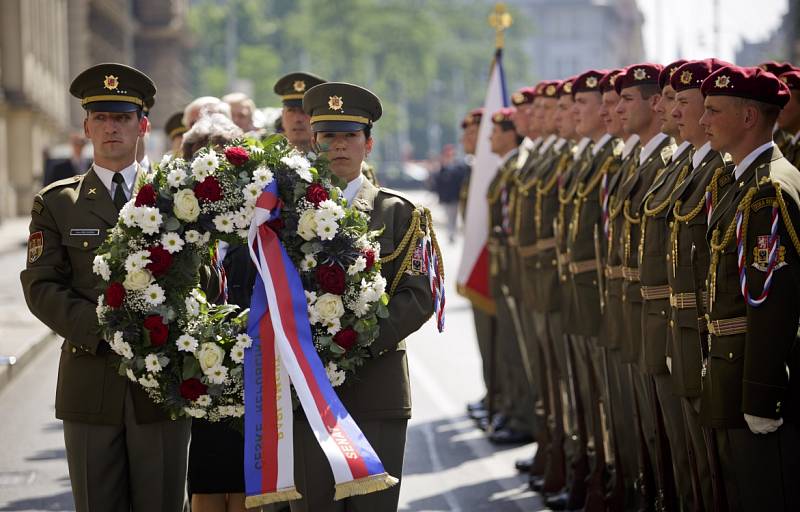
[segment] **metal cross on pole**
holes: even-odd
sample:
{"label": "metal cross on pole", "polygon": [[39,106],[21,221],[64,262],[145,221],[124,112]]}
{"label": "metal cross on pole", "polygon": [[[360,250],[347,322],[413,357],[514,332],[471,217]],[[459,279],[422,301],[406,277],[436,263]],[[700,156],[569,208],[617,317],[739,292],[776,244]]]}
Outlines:
{"label": "metal cross on pole", "polygon": [[501,2],[496,4],[493,11],[488,17],[490,26],[496,30],[496,48],[501,50],[504,46],[504,31],[512,25],[513,19],[511,15],[508,11],[504,3]]}

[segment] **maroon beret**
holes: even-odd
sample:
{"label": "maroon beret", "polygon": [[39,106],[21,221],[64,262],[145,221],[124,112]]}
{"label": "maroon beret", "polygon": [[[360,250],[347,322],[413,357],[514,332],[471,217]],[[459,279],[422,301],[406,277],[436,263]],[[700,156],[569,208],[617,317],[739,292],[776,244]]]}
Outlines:
{"label": "maroon beret", "polygon": [[513,124],[512,116],[515,114],[516,110],[514,107],[505,107],[498,110],[492,114],[492,122],[496,124],[510,123]]}
{"label": "maroon beret", "polygon": [[800,90],[800,70],[796,69],[783,73],[778,78],[787,85],[790,90]]}
{"label": "maroon beret", "polygon": [[617,78],[615,82],[615,89],[619,94],[624,89],[631,87],[649,84],[653,84],[658,85],[659,76],[663,68],[660,64],[648,63],[642,63],[629,66],[624,69]]}
{"label": "maroon beret", "polygon": [[512,104],[516,106],[526,104],[531,104],[536,96],[535,87],[524,87],[513,93],[511,98]]}
{"label": "maroon beret", "polygon": [[785,106],[791,96],[788,86],[773,74],[760,68],[731,66],[727,66],[719,69],[710,74],[702,83],[701,90],[704,96],[715,95],[722,95],[739,97],[776,105],[781,107]]}
{"label": "maroon beret", "polygon": [[466,115],[461,124],[462,130],[473,124],[480,124],[483,114],[484,108],[474,108]]}
{"label": "maroon beret", "polygon": [[688,61],[684,59],[680,59],[675,61],[664,67],[659,75],[658,84],[659,82],[659,88],[662,89],[667,85],[670,84],[669,80],[679,67]]}
{"label": "maroon beret", "polygon": [[600,92],[600,82],[604,76],[608,73],[608,70],[588,70],[576,77],[572,85],[572,94],[580,92]]}
{"label": "maroon beret", "polygon": [[614,90],[614,85],[617,78],[619,74],[623,72],[623,69],[614,69],[605,74],[601,80],[600,79],[599,88],[602,93],[608,92]]}
{"label": "maroon beret", "polygon": [[573,84],[576,77],[574,76],[563,80],[557,88],[557,97],[561,97],[565,95],[572,95]]}
{"label": "maroon beret", "polygon": [[758,65],[758,67],[773,74],[777,76],[797,68],[790,63],[786,62],[780,63],[776,61],[765,61]]}
{"label": "maroon beret", "polygon": [[734,64],[714,58],[709,59],[688,61],[677,69],[670,79],[670,84],[676,92],[694,88],[700,88],[704,80],[712,73],[720,68],[733,65]]}
{"label": "maroon beret", "polygon": [[547,81],[543,82],[542,91],[542,96],[546,98],[557,98],[559,89],[562,82],[559,80],[555,80],[551,81]]}

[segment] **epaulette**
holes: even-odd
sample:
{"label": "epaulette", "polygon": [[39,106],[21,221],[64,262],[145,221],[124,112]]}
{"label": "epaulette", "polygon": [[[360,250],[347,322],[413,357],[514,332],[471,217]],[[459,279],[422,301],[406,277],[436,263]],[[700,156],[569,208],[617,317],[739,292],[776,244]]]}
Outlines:
{"label": "epaulette", "polygon": [[675,150],[675,145],[670,144],[661,149],[660,153],[662,160],[665,165],[670,163]]}
{"label": "epaulette", "polygon": [[620,139],[614,139],[616,140],[612,141],[613,146],[612,153],[615,158],[621,158],[624,147],[624,142]]}
{"label": "epaulette", "polygon": [[405,202],[409,203],[412,207],[416,208],[416,206],[412,200],[407,197],[402,193],[393,189],[388,188],[384,187],[380,187],[379,191],[387,194],[401,199]]}
{"label": "epaulette", "polygon": [[56,181],[48,185],[39,191],[39,195],[43,196],[50,191],[55,189],[64,187],[72,185],[77,183],[81,181],[84,175],[77,175],[75,176]]}

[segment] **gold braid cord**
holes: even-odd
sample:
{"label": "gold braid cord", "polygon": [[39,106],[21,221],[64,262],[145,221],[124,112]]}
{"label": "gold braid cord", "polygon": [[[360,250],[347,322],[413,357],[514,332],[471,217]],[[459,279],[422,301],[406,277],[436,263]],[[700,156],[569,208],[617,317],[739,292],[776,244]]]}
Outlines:
{"label": "gold braid cord", "polygon": [[[685,215],[679,214],[684,203],[680,200],[676,201],[672,211],[674,219],[670,226],[671,230],[670,237],[671,255],[671,259],[674,277],[677,273],[677,269],[679,253],[678,248],[678,237],[681,223],[688,223],[698,216],[705,207],[705,193],[701,195],[696,205]],[[712,178],[709,184],[706,188],[706,191],[711,191],[712,197],[712,205],[716,202],[717,196],[718,180],[725,170],[721,167],[715,170]]]}
{"label": "gold braid cord", "polygon": [[615,157],[611,154],[604,162],[601,166],[598,172],[584,188],[583,183],[579,183],[576,194],[577,196],[574,200],[574,207],[571,228],[571,234],[570,238],[574,243],[577,239],[578,233],[580,228],[579,223],[582,207],[588,197],[598,185],[606,174]]}
{"label": "gold braid cord", "polygon": [[647,219],[658,215],[666,209],[671,201],[674,192],[686,176],[690,166],[687,164],[682,168],[672,189],[666,199],[660,204],[652,208],[649,206],[652,200],[654,200],[657,192],[655,192],[649,197],[645,201],[643,208],[644,216],[641,220],[640,238],[639,247],[639,264],[641,265],[646,237],[646,233]]}
{"label": "gold braid cord", "polygon": [[537,237],[541,235],[542,209],[542,201],[545,196],[549,194],[558,183],[560,177],[566,167],[570,153],[567,152],[561,157],[554,173],[550,180],[543,184],[541,181],[537,181],[537,185],[534,214],[534,220]]}
{"label": "gold braid cord", "polygon": [[392,254],[380,260],[383,262],[389,262],[398,258],[405,250],[405,254],[396,273],[393,281],[389,290],[389,297],[393,296],[400,281],[407,270],[411,268],[411,264],[415,250],[421,239],[427,235],[430,236],[432,245],[437,257],[437,270],[443,279],[444,277],[444,270],[442,254],[434,231],[432,218],[430,210],[426,208],[416,208],[413,212],[412,217],[412,221],[401,242]]}

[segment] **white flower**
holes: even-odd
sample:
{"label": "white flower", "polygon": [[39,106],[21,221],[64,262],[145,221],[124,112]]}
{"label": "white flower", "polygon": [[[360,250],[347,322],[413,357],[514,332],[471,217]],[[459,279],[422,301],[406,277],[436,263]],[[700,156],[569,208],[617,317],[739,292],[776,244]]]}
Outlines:
{"label": "white flower", "polygon": [[316,292],[304,290],[308,306],[309,305],[313,305],[316,301],[317,300],[317,296]]}
{"label": "white flower", "polygon": [[178,219],[188,222],[192,222],[196,221],[200,213],[200,207],[197,199],[192,189],[181,189],[173,196],[173,211]]}
{"label": "white flower", "polygon": [[200,396],[193,402],[198,406],[203,407],[207,407],[212,404],[211,403],[211,398],[209,395],[205,394]]}
{"label": "white flower", "polygon": [[192,163],[191,166],[193,175],[198,182],[203,180],[217,169],[219,165],[219,158],[215,151],[212,149],[207,153],[197,157]]}
{"label": "white flower", "polygon": [[227,212],[218,215],[213,219],[214,225],[217,230],[223,233],[232,233],[234,230],[234,216],[231,212]]}
{"label": "white flower", "polygon": [[184,184],[187,177],[187,175],[183,168],[177,167],[179,168],[172,169],[167,175],[167,182],[170,187],[178,188]]}
{"label": "white flower", "polygon": [[316,219],[316,212],[312,209],[307,209],[302,212],[298,220],[298,225],[297,234],[302,238],[307,241],[316,237],[317,224]]}
{"label": "white flower", "polygon": [[331,361],[326,365],[325,370],[328,378],[333,388],[340,385],[345,382],[346,376],[345,372],[339,369],[335,362]]}
{"label": "white flower", "polygon": [[262,187],[255,183],[250,183],[244,187],[243,192],[245,204],[250,205],[255,205],[256,202],[262,191]]}
{"label": "white flower", "polygon": [[361,286],[361,294],[364,300],[370,303],[378,301],[385,291],[386,281],[380,274],[377,274],[374,280],[369,283],[362,279]]}
{"label": "white flower", "polygon": [[147,269],[137,269],[128,272],[123,282],[123,285],[126,290],[133,290],[137,291],[146,289],[150,285],[153,280],[152,274]]}
{"label": "white flower", "polygon": [[120,331],[116,331],[113,335],[110,345],[113,348],[120,345],[124,342],[124,337],[122,332]]}
{"label": "white flower", "polygon": [[154,207],[141,207],[141,217],[139,220],[139,226],[145,234],[149,234],[152,235],[158,233],[162,221],[162,217],[158,209]]}
{"label": "white flower", "polygon": [[358,300],[354,303],[350,305],[350,308],[356,316],[359,318],[363,316],[368,313],[370,308],[370,304],[360,296]]}
{"label": "white flower", "polygon": [[300,178],[309,183],[313,182],[313,176],[310,170],[311,164],[306,158],[299,154],[293,154],[282,158],[281,157],[281,162],[296,171]]}
{"label": "white flower", "polygon": [[165,302],[165,295],[164,291],[161,286],[156,283],[151,283],[144,291],[144,298],[147,303],[152,306],[157,306]]}
{"label": "white flower", "polygon": [[238,364],[241,364],[244,358],[244,347],[237,343],[232,348],[230,352],[230,356],[233,361]]}
{"label": "white flower", "polygon": [[196,418],[201,418],[205,417],[207,413],[206,413],[205,409],[199,408],[189,407],[185,407],[184,412],[191,417]]}
{"label": "white flower", "polygon": [[136,227],[138,224],[140,216],[140,209],[135,206],[134,202],[127,202],[121,209],[119,215],[125,225],[129,227]]}
{"label": "white flower", "polygon": [[206,244],[209,243],[211,237],[211,233],[207,231],[203,233],[202,238],[202,243]]}
{"label": "white flower", "polygon": [[308,308],[308,313],[309,323],[312,325],[319,323],[321,319],[319,314],[314,305],[309,305]]}
{"label": "white flower", "polygon": [[316,267],[317,261],[312,254],[306,254],[304,258],[300,264],[302,271],[307,271],[311,270]]}
{"label": "white flower", "polygon": [[146,265],[150,263],[150,255],[149,251],[136,251],[136,252],[129,254],[125,261],[125,267],[126,271],[130,272],[136,270],[140,270],[145,269]]}
{"label": "white flower", "polygon": [[235,214],[234,219],[234,224],[237,229],[243,229],[249,227],[253,218],[254,208],[250,208],[246,206],[244,206]]}
{"label": "white flower", "polygon": [[319,209],[326,212],[331,215],[338,220],[343,218],[345,213],[343,208],[334,201],[330,199],[323,201],[318,205]]}
{"label": "white flower", "polygon": [[137,378],[135,374],[132,369],[128,368],[126,370],[126,374],[130,381],[135,382],[137,382]]}
{"label": "white flower", "polygon": [[265,166],[261,165],[254,171],[253,176],[253,184],[259,185],[259,190],[273,181],[274,177],[272,171]]}
{"label": "white flower", "polygon": [[344,315],[345,310],[340,296],[329,293],[325,293],[316,300],[314,306],[321,319],[326,320],[330,320],[337,319]]}
{"label": "white flower", "polygon": [[159,384],[152,374],[148,373],[147,375],[138,379],[139,384],[146,388],[158,388]]}
{"label": "white flower", "polygon": [[110,280],[111,275],[111,271],[106,259],[106,258],[100,255],[96,255],[93,261],[93,273],[99,276],[105,281]]}
{"label": "white flower", "polygon": [[227,382],[228,374],[228,368],[220,364],[218,364],[208,369],[205,373],[209,381],[213,384],[224,384]]}
{"label": "white flower", "polygon": [[99,294],[98,298],[96,310],[96,315],[100,321],[104,320],[105,315],[109,308],[105,306],[104,301],[104,294]]}
{"label": "white flower", "polygon": [[145,358],[145,368],[148,372],[153,373],[158,373],[162,368],[157,355],[153,353],[149,353]]}
{"label": "white flower", "polygon": [[339,317],[334,319],[329,319],[323,322],[327,330],[330,335],[334,335],[338,333],[341,329],[341,325]]}
{"label": "white flower", "polygon": [[353,264],[348,267],[347,273],[350,275],[354,275],[362,271],[366,268],[366,259],[362,255],[356,258]]}
{"label": "white flower", "polygon": [[207,375],[211,368],[218,366],[221,366],[224,360],[225,352],[220,346],[212,342],[205,342],[202,343],[198,352],[196,352],[196,356],[203,372]]}
{"label": "white flower", "polygon": [[236,336],[236,342],[244,348],[250,348],[252,345],[253,340],[252,339],[249,335],[245,333],[242,333]]}
{"label": "white flower", "polygon": [[183,240],[178,233],[171,232],[169,233],[165,233],[161,238],[161,243],[164,249],[170,253],[170,254],[174,254],[181,251],[184,245],[184,241]]}
{"label": "white flower", "polygon": [[171,155],[169,153],[165,153],[167,154],[164,154],[159,164],[159,167],[162,168],[166,167],[169,163],[171,159]]}
{"label": "white flower", "polygon": [[187,314],[191,317],[197,317],[200,313],[200,304],[195,298],[190,296],[190,297],[185,298],[185,305]]}
{"label": "white flower", "polygon": [[194,230],[187,230],[184,234],[185,239],[187,243],[197,244],[201,241],[202,237],[198,231]]}
{"label": "white flower", "polygon": [[334,238],[338,230],[338,223],[334,220],[323,222],[317,222],[316,233],[322,240],[330,240]]}
{"label": "white flower", "polygon": [[198,340],[192,336],[187,334],[183,334],[175,342],[177,346],[179,351],[194,353],[196,352],[198,345]]}

